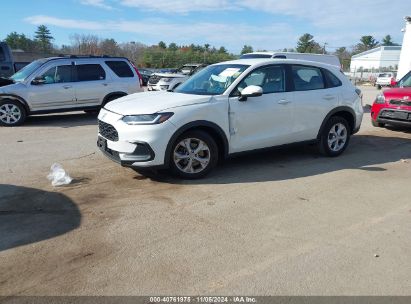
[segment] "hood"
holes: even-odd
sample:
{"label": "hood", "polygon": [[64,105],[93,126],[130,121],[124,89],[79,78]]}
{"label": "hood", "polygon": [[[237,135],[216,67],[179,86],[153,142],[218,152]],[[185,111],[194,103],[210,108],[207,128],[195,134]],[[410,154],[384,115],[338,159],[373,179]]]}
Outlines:
{"label": "hood", "polygon": [[405,88],[394,88],[386,90],[383,93],[386,99],[390,100],[391,99],[411,100],[411,87],[407,87]]}
{"label": "hood", "polygon": [[177,73],[155,73],[151,75],[153,75],[160,76],[158,77],[171,78],[181,78],[188,77],[188,75],[181,74]]}
{"label": "hood", "polygon": [[23,83],[17,82],[18,83],[13,83],[8,85],[2,86],[0,86],[0,94],[12,94],[16,92],[22,90],[20,89],[25,88],[25,85]]}
{"label": "hood", "polygon": [[110,111],[122,115],[152,114],[169,109],[184,106],[209,102],[211,100],[211,96],[185,94],[162,91],[155,92],[147,92],[137,93],[120,98],[109,103],[104,107]]}

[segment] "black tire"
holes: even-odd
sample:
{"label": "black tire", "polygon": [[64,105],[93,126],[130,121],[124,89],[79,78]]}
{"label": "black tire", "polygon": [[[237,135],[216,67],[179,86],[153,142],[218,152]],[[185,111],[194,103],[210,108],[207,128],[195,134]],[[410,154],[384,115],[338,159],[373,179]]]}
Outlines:
{"label": "black tire", "polygon": [[[218,163],[218,148],[214,139],[206,132],[199,130],[193,130],[185,133],[178,138],[173,144],[169,155],[170,169],[174,175],[184,179],[198,179],[207,175]],[[185,139],[189,139],[191,151],[189,151],[181,144]],[[185,155],[187,159],[176,160],[174,156],[180,150],[181,155]],[[203,149],[196,153],[196,149],[199,145],[200,142],[206,145]],[[189,163],[191,164],[192,172],[185,172],[183,167],[189,168]],[[194,159],[194,158],[203,160],[203,162]]]}
{"label": "black tire", "polygon": [[382,86],[381,85],[377,85],[377,89],[380,90],[382,89]]}
{"label": "black tire", "polygon": [[[319,149],[320,153],[326,156],[333,157],[339,156],[344,152],[347,147],[349,143],[351,133],[351,129],[346,119],[342,117],[338,116],[334,116],[329,119],[324,127],[320,136]],[[334,137],[331,131],[333,127],[335,132],[338,125],[343,125],[345,128],[345,133],[346,138],[345,140]],[[334,146],[335,149],[332,148],[333,144],[332,143],[330,147],[329,140],[333,141],[331,140],[335,139]],[[339,131],[344,132],[344,128],[338,128],[337,132]]]}
{"label": "black tire", "polygon": [[371,120],[372,126],[376,127],[381,128],[385,127],[385,124],[384,123],[380,123],[372,119]]}
{"label": "black tire", "polygon": [[[10,99],[6,99],[1,101],[0,102],[0,125],[10,127],[22,125],[26,119],[27,115],[26,109],[25,109],[24,105],[17,101],[15,101]],[[14,109],[13,111],[9,112],[10,109]]]}

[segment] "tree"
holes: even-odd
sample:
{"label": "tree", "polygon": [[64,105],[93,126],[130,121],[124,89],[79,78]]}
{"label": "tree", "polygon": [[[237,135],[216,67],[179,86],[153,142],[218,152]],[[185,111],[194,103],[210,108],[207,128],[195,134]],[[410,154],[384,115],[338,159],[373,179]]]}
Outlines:
{"label": "tree", "polygon": [[354,52],[355,54],[359,53],[375,48],[379,43],[380,42],[376,41],[374,37],[370,35],[366,35],[368,36],[362,36],[359,43],[355,46]]}
{"label": "tree", "polygon": [[352,54],[348,51],[346,47],[341,47],[337,49],[336,48],[335,54],[339,59],[343,69],[347,69],[350,65],[351,61],[351,58]]}
{"label": "tree", "polygon": [[169,44],[168,49],[172,51],[177,51],[178,49],[178,47],[176,43],[173,42]]}
{"label": "tree", "polygon": [[162,41],[161,40],[158,44],[158,47],[162,49],[166,49],[167,47],[166,43]]}
{"label": "tree", "polygon": [[35,34],[36,42],[38,45],[40,50],[45,53],[53,51],[52,50],[52,40],[54,40],[53,36],[51,34],[49,29],[44,25],[39,25]]}
{"label": "tree", "polygon": [[248,45],[244,45],[242,50],[241,53],[241,54],[252,53],[253,51],[253,47]]}
{"label": "tree", "polygon": [[114,39],[103,39],[99,44],[99,49],[101,54],[104,55],[116,56],[119,55],[120,51],[119,47],[117,43]]}
{"label": "tree", "polygon": [[324,49],[314,40],[314,36],[308,33],[304,33],[299,39],[297,43],[296,51],[300,53],[317,53],[319,54],[324,52]]}
{"label": "tree", "polygon": [[222,46],[221,46],[218,51],[218,53],[223,54],[227,54],[228,52],[226,48]]}
{"label": "tree", "polygon": [[381,45],[384,46],[398,46],[398,44],[393,42],[392,39],[393,38],[389,35],[386,35],[383,39]]}
{"label": "tree", "polygon": [[23,34],[18,34],[17,32],[13,32],[9,34],[8,34],[4,41],[9,45],[11,49],[22,49],[20,50],[31,52],[29,51],[34,51],[35,47],[35,42],[32,40],[28,38]]}

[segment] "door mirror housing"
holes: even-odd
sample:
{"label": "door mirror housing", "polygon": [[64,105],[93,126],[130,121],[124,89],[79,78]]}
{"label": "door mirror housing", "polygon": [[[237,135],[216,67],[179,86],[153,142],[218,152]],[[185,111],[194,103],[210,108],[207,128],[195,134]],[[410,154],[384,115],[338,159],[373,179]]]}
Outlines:
{"label": "door mirror housing", "polygon": [[239,97],[239,101],[245,101],[250,97],[258,97],[263,95],[263,89],[259,86],[251,85],[243,89]]}
{"label": "door mirror housing", "polygon": [[46,83],[46,80],[42,77],[36,77],[32,80],[31,84],[34,85],[42,85]]}
{"label": "door mirror housing", "polygon": [[392,79],[391,82],[390,86],[392,87],[396,87],[398,84],[398,82],[394,79]]}

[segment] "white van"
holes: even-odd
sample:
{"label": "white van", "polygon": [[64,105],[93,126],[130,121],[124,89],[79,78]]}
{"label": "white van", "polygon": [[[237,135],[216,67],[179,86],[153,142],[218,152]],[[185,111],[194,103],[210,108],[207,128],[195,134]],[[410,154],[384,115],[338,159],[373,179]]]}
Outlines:
{"label": "white van", "polygon": [[239,58],[242,59],[265,58],[286,59],[291,59],[304,60],[318,62],[327,64],[335,66],[341,69],[341,64],[338,57],[334,55],[315,54],[309,53],[285,52],[255,52],[251,53],[244,54]]}

